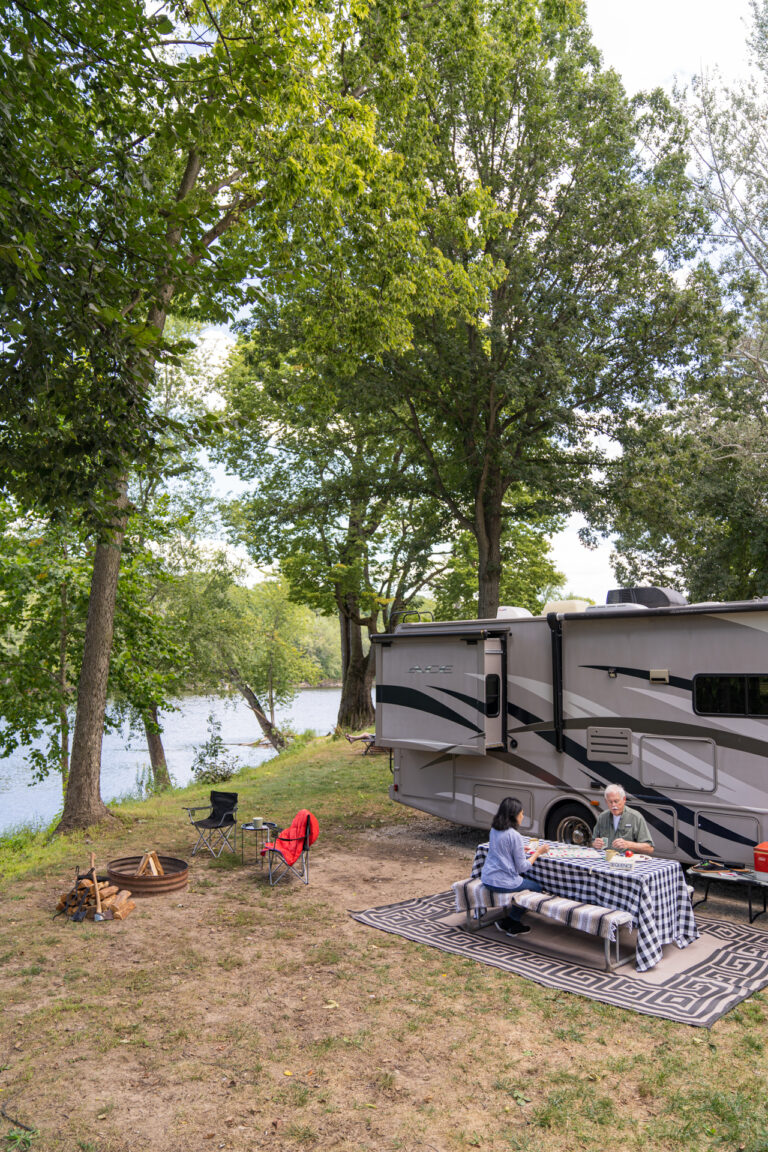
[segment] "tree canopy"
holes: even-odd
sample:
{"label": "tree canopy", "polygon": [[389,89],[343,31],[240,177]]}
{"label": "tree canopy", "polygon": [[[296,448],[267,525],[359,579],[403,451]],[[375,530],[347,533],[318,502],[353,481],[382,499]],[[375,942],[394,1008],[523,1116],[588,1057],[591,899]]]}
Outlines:
{"label": "tree canopy", "polygon": [[579,6],[480,0],[460,8],[418,7],[402,31],[409,58],[419,62],[414,78],[416,96],[401,115],[378,118],[378,140],[393,159],[371,196],[341,220],[333,247],[313,224],[312,203],[303,206],[280,279],[264,283],[271,296],[258,316],[272,312],[322,383],[315,411],[320,424],[330,408],[353,415],[365,405],[392,420],[426,492],[442,503],[448,520],[474,536],[478,559],[478,612],[494,616],[503,568],[501,541],[506,525],[575,507],[603,455],[601,445],[635,409],[670,397],[717,349],[719,295],[713,275],[682,269],[695,254],[706,220],[688,175],[685,120],[661,93],[629,101],[616,74],[603,69]]}
{"label": "tree canopy", "polygon": [[[215,16],[205,2],[164,6],[155,13],[133,0],[108,0],[94,17],[90,6],[49,0],[33,8],[15,0],[0,13],[0,145],[0,196],[10,241],[0,251],[4,305],[0,369],[0,485],[21,500],[56,510],[67,506],[89,511],[102,526],[95,553],[72,751],[72,768],[62,828],[88,824],[106,814],[97,789],[121,546],[130,509],[125,490],[130,466],[162,467],[163,416],[153,407],[151,381],[157,364],[175,352],[162,333],[170,309],[221,321],[254,293],[253,282],[280,236],[287,206],[311,190],[332,209],[364,187],[366,166],[376,164],[371,110],[357,84],[343,85],[329,63],[360,22],[358,9],[328,9],[309,0],[290,6],[267,0],[244,9],[228,4]],[[380,6],[372,50],[362,37],[357,64],[375,72],[391,39],[384,5]]]}

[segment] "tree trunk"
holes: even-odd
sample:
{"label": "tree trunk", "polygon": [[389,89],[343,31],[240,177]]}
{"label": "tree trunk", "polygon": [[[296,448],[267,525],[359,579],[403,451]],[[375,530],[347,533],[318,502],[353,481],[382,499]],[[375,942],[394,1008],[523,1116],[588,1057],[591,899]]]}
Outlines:
{"label": "tree trunk", "polygon": [[340,613],[340,621],[344,638],[342,645],[343,662],[342,671],[343,683],[337,721],[338,727],[355,731],[372,726],[376,718],[371,697],[371,688],[374,674],[373,649],[364,654],[363,649],[362,628],[341,608]]}
{"label": "tree trunk", "polygon": [[59,711],[59,758],[62,783],[62,798],[65,803],[69,780],[69,718],[66,706],[62,705]]}
{"label": "tree trunk", "polygon": [[495,619],[498,613],[499,601],[499,590],[502,566],[501,557],[501,545],[502,523],[500,516],[483,509],[477,518],[475,534],[478,550],[478,619]]}
{"label": "tree trunk", "polygon": [[62,799],[66,802],[66,798],[69,776],[69,747],[70,725],[67,705],[69,688],[68,681],[67,644],[69,635],[68,614],[68,600],[66,584],[62,583],[60,591],[61,610],[60,623],[59,682],[60,691],[59,724],[59,761],[62,780]]}
{"label": "tree trunk", "polygon": [[265,736],[276,750],[280,752],[286,748],[286,742],[279,730],[270,721],[263,709],[257,697],[249,685],[242,680],[236,669],[229,667],[228,672],[229,679],[238,689],[254,713]]}
{"label": "tree trunk", "polygon": [[116,500],[116,520],[109,537],[100,541],[96,547],[89,601],[81,672],[78,686],[77,709],[72,744],[69,780],[62,817],[56,831],[63,832],[87,827],[107,817],[109,812],[100,795],[101,752],[107,697],[107,690],[122,542],[126,526],[128,501],[123,486]]}
{"label": "tree trunk", "polygon": [[158,718],[158,709],[156,705],[152,705],[142,716],[147,741],[154,788],[158,790],[170,789],[172,785],[167,765]]}
{"label": "tree trunk", "polygon": [[[124,478],[118,485],[115,520],[108,538],[100,541],[95,553],[82,665],[78,687],[77,710],[72,745],[69,782],[62,817],[56,831],[63,832],[88,826],[110,815],[100,796],[101,750],[119,571],[129,505]],[[169,279],[167,267],[160,275],[156,301],[148,310],[147,324],[162,333],[166,324],[167,311],[175,291],[175,283]],[[183,201],[195,187],[202,165],[201,155],[193,148],[188,154],[186,167],[177,191],[176,200]],[[166,243],[173,248],[178,247],[181,237],[181,225],[174,223],[166,231]]]}

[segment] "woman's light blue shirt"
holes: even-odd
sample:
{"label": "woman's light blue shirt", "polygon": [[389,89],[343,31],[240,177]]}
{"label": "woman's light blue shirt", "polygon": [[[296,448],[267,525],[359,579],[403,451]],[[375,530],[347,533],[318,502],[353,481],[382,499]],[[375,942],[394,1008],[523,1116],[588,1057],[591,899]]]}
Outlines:
{"label": "woman's light blue shirt", "polygon": [[482,883],[494,887],[515,890],[521,886],[524,874],[528,871],[530,866],[526,859],[523,841],[518,831],[512,828],[501,831],[491,828],[489,839],[489,851],[481,873]]}

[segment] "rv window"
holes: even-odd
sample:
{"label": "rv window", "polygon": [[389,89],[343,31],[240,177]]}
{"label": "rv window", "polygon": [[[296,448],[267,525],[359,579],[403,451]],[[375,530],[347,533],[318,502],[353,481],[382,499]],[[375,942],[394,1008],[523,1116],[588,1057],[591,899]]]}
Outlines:
{"label": "rv window", "polygon": [[694,708],[697,713],[707,715],[737,715],[768,716],[768,676],[699,675],[694,678]]}
{"label": "rv window", "polygon": [[499,674],[490,674],[486,676],[486,704],[485,713],[487,717],[494,717],[499,716],[501,695],[501,683]]}
{"label": "rv window", "polygon": [[755,716],[768,716],[768,677],[764,676],[752,676],[748,678],[748,714]]}
{"label": "rv window", "polygon": [[695,712],[706,714],[715,714],[744,715],[746,711],[746,678],[739,676],[720,676],[700,675],[695,677],[694,684]]}

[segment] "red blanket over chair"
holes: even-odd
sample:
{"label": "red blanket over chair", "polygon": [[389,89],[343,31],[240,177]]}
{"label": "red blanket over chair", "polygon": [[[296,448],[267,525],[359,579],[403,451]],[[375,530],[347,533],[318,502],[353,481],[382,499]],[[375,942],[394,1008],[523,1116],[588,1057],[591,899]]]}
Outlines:
{"label": "red blanket over chair", "polygon": [[290,826],[279,834],[275,842],[266,844],[262,850],[262,856],[270,849],[277,850],[289,866],[295,863],[303,851],[306,826],[308,817],[310,826],[308,842],[310,846],[317,838],[319,831],[319,825],[315,815],[304,809],[299,811],[292,821]]}

